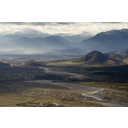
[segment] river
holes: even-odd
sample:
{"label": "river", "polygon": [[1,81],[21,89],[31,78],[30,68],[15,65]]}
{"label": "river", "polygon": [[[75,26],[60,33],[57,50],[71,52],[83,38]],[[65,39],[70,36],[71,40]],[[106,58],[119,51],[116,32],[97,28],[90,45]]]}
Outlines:
{"label": "river", "polygon": [[[104,105],[113,106],[123,107],[124,106],[128,106],[128,104],[126,103],[116,101],[112,100],[107,100],[103,98],[103,95],[99,94],[104,91],[105,91],[105,88],[101,88],[92,86],[77,84],[64,82],[56,82],[52,80],[33,80],[29,81],[25,81],[28,82],[34,82],[43,84],[47,84],[59,86],[65,87],[71,90],[81,90],[86,92],[81,94],[81,95],[87,98],[91,98],[98,101],[103,103]],[[62,75],[66,75],[70,77],[71,78],[85,78],[87,77],[79,74],[66,72],[61,71],[57,71],[49,68],[43,67],[39,67],[39,69],[43,69],[45,72],[45,73],[49,74]]]}

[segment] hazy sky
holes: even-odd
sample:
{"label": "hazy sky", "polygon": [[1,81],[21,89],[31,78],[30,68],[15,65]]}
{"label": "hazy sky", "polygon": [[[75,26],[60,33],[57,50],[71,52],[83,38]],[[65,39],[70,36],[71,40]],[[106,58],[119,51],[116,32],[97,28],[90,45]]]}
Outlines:
{"label": "hazy sky", "polygon": [[[95,22],[0,22],[0,34],[12,34],[16,32],[23,32],[24,30],[36,30],[44,33],[51,34],[70,35],[75,35],[80,34],[84,36],[90,35],[94,35],[100,32],[115,29],[120,29],[127,28],[128,30],[128,22]],[[30,31],[28,31],[29,34]]]}

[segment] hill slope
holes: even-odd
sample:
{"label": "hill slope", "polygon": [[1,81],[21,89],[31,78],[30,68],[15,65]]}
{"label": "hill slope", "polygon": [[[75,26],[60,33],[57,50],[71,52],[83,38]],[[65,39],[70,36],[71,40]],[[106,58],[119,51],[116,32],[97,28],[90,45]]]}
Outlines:
{"label": "hill slope", "polygon": [[0,68],[6,67],[10,67],[11,66],[7,63],[0,62]]}
{"label": "hill slope", "polygon": [[109,53],[104,54],[110,58],[118,60],[122,60],[128,58],[128,55],[126,54],[121,54]]}
{"label": "hill slope", "polygon": [[123,55],[121,54],[125,54],[128,55],[128,49],[124,49],[124,50],[116,52],[116,54]]}
{"label": "hill slope", "polygon": [[102,64],[117,64],[122,63],[120,61],[110,58],[104,54],[98,51],[93,51],[87,54],[81,58],[74,60],[76,62],[84,62],[89,65]]}

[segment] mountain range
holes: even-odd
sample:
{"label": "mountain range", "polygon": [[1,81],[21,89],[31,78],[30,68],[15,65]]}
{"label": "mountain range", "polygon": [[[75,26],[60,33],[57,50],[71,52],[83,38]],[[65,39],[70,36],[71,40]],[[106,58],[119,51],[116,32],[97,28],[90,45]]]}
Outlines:
{"label": "mountain range", "polygon": [[85,47],[85,49],[90,50],[90,51],[96,49],[94,50],[98,50],[105,53],[106,52],[117,51],[122,50],[126,48],[128,48],[128,29],[122,29],[120,30],[113,30],[105,32],[98,33],[98,34],[93,37],[82,41],[81,43],[81,47]]}
{"label": "mountain range", "polygon": [[25,48],[23,47],[31,48],[35,48],[40,49],[41,47],[43,48],[47,48],[51,49],[58,48],[62,49],[63,46],[64,48],[70,45],[69,41],[68,41],[63,38],[59,36],[48,36],[50,37],[40,38],[41,37],[35,38],[22,38],[11,42],[16,46],[21,47]]}
{"label": "mountain range", "polygon": [[[24,31],[23,33],[19,32],[12,34],[8,34],[0,35],[0,48],[1,52],[5,50],[6,51],[13,51],[13,50],[18,52],[22,51],[22,53],[45,53],[52,52],[60,54],[84,54],[93,50],[97,50],[102,52],[105,53],[116,51],[115,53],[120,54],[121,54],[121,53],[117,53],[118,51],[122,51],[122,54],[125,52],[121,50],[128,48],[128,29],[114,30],[98,33],[98,34],[92,37],[88,38],[80,35],[64,36],[63,37],[59,36],[46,34],[39,31],[37,31],[29,30],[29,29]],[[82,42],[77,42],[80,41]]]}
{"label": "mountain range", "polygon": [[71,43],[65,39],[59,36],[47,36],[49,37],[41,38],[42,37],[34,38],[30,38],[26,37],[15,40],[12,40],[3,44],[1,44],[1,48],[4,49],[15,50],[19,49],[23,51],[23,50],[26,51],[26,50],[32,52],[37,51],[35,52],[39,52],[39,51],[43,53],[44,52],[46,52],[50,50],[57,49],[61,50],[62,49],[69,48],[71,47]]}

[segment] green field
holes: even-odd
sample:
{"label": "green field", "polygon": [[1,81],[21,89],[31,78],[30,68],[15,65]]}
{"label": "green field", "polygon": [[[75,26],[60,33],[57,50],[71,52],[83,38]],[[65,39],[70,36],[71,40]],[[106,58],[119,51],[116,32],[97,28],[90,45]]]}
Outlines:
{"label": "green field", "polygon": [[21,80],[23,78],[0,78],[0,81],[4,81],[17,80]]}
{"label": "green field", "polygon": [[[50,62],[46,63],[46,65],[51,66],[76,66],[89,67],[105,67],[106,65],[107,64],[103,65],[105,64],[99,65],[89,65],[84,62],[76,62],[68,61],[64,61],[62,62]],[[116,65],[112,63],[108,63],[109,66],[114,66]]]}
{"label": "green field", "polygon": [[62,61],[64,62],[59,62],[47,63],[47,65],[52,66],[68,66],[73,65],[71,66],[76,65],[81,65],[85,63],[83,62],[78,62],[66,61]]}

